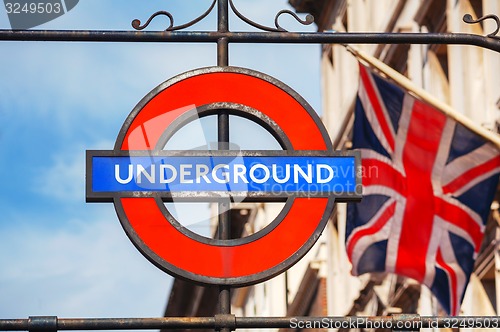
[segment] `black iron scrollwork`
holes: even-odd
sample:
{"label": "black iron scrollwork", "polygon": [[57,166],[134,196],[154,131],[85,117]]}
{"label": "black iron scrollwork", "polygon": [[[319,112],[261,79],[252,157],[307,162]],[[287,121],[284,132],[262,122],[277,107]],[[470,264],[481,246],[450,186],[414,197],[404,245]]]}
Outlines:
{"label": "black iron scrollwork", "polygon": [[492,38],[500,39],[500,36],[496,36],[500,30],[500,20],[498,16],[492,14],[483,16],[484,17],[479,18],[475,21],[470,14],[466,14],[465,16],[464,14],[463,21],[466,23],[471,24],[475,24],[483,21],[487,19],[493,19],[496,23],[497,26],[495,30],[491,33],[486,36]]}
{"label": "black iron scrollwork", "polygon": [[240,13],[236,8],[232,0],[228,0],[232,10],[236,16],[246,23],[258,29],[270,32],[287,32],[287,30],[280,26],[279,21],[279,17],[284,14],[288,14],[297,20],[300,24],[305,25],[309,25],[314,23],[314,17],[308,14],[304,20],[300,19],[295,13],[289,10],[282,10],[277,13],[275,17],[275,28],[262,25],[255,22],[249,19]]}
{"label": "black iron scrollwork", "polygon": [[170,22],[169,27],[164,31],[172,31],[181,30],[190,27],[199,22],[209,15],[215,6],[217,0],[213,0],[213,1],[209,9],[204,13],[190,22],[178,26],[174,26],[174,19],[172,14],[166,11],[159,11],[155,13],[148,19],[144,25],[141,25],[141,21],[138,19],[134,19],[132,22],[132,27],[137,30],[142,30],[148,27],[152,20],[156,17],[160,15],[167,16]]}
{"label": "black iron scrollwork", "polygon": [[[261,30],[271,32],[289,32],[280,25],[279,20],[282,15],[287,14],[291,16],[299,23],[303,25],[309,25],[314,23],[314,17],[308,14],[303,21],[297,14],[290,10],[282,10],[277,13],[274,21],[275,27],[264,26],[249,19],[239,12],[235,6],[233,0],[229,0],[230,7],[236,16],[249,25]],[[159,15],[168,17],[170,23],[168,27],[165,31],[174,31],[188,28],[199,22],[211,13],[217,2],[217,0],[213,0],[209,9],[199,17],[185,24],[174,26],[174,17],[169,11],[159,11],[150,16],[150,18],[142,25],[140,19],[134,19],[132,22],[132,27],[136,30],[143,30],[148,27],[153,20]]]}

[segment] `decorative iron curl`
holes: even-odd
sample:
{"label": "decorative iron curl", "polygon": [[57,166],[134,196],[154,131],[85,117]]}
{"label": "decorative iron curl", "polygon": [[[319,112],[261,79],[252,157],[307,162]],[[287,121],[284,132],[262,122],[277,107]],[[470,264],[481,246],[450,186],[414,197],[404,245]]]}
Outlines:
{"label": "decorative iron curl", "polygon": [[288,14],[292,16],[298,22],[303,25],[309,25],[314,23],[314,17],[308,13],[304,21],[293,12],[289,10],[282,10],[277,13],[275,17],[275,28],[262,25],[255,22],[249,19],[239,12],[234,5],[233,0],[228,0],[232,10],[236,16],[246,23],[258,29],[270,32],[289,32],[281,26],[280,27],[279,21],[279,17],[284,14]]}
{"label": "decorative iron curl", "polygon": [[463,21],[468,24],[476,24],[483,21],[487,19],[493,19],[496,23],[497,26],[495,30],[491,33],[486,36],[488,37],[498,39],[500,39],[500,36],[496,36],[500,30],[500,20],[498,16],[492,14],[486,15],[476,20],[474,20],[470,14],[466,14],[463,18]]}
{"label": "decorative iron curl", "polygon": [[185,29],[190,27],[199,22],[209,15],[215,6],[217,0],[213,0],[211,5],[207,11],[200,16],[189,22],[178,26],[174,26],[174,19],[172,14],[166,11],[159,11],[155,13],[148,19],[144,25],[141,25],[141,21],[138,19],[134,19],[132,22],[132,27],[136,30],[142,30],[148,27],[152,20],[156,17],[160,15],[167,16],[169,19],[170,23],[168,27],[165,31],[173,31]]}

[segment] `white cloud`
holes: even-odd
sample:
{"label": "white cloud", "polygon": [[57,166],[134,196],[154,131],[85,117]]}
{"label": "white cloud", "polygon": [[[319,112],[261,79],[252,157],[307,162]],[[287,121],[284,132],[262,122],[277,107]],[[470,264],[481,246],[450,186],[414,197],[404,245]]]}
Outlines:
{"label": "white cloud", "polygon": [[[89,43],[1,43],[2,59],[0,70],[7,79],[0,82],[0,109],[4,108],[46,113],[58,112],[58,126],[67,126],[68,121],[81,121],[82,117],[95,117],[102,119],[124,117],[143,96],[161,82],[177,74],[192,69],[216,64],[216,47],[212,44]],[[258,49],[253,44],[230,44],[230,63],[266,72],[282,80],[304,95],[319,110],[319,47],[312,45],[259,45]],[[78,9],[52,22],[53,28],[98,28],[95,22],[106,19],[101,15],[112,11],[116,14],[110,17],[115,23],[116,15],[127,21],[127,28],[133,18],[126,16],[139,11],[146,16],[147,10],[171,8],[180,18],[175,17],[179,23],[189,19],[193,12],[175,10],[181,3],[174,1],[167,5],[159,1],[144,8],[136,2],[137,6],[113,6],[113,0],[106,5],[101,1],[90,1],[78,4]],[[239,10],[264,25],[274,25],[274,15],[281,9],[290,7],[285,2],[253,1],[236,1]],[[284,15],[279,22],[294,31],[311,30],[311,27],[303,27]],[[244,30],[248,26],[232,15],[231,27],[235,30]],[[213,27],[203,25],[197,28],[213,29]],[[76,23],[65,22],[71,17]],[[204,7],[201,1],[196,10]],[[160,29],[162,23],[153,28]]]}
{"label": "white cloud", "polygon": [[170,77],[191,68],[209,65],[211,61],[199,54],[210,56],[206,45],[176,47],[172,45],[168,47],[158,45],[118,44],[64,44],[60,43],[28,44],[0,44],[3,56],[0,65],[0,70],[4,79],[0,83],[0,109],[6,112],[13,112],[27,119],[36,114],[55,118],[54,125],[67,127],[81,124],[83,118],[86,122],[119,118],[123,120],[138,102],[154,87]]}
{"label": "white cloud", "polygon": [[35,181],[34,191],[55,199],[63,201],[84,201],[85,183],[84,184],[85,165],[85,158],[81,150],[79,154],[66,154],[58,156],[56,158],[53,165],[47,169],[42,169],[39,176]]}
{"label": "white cloud", "polygon": [[[38,193],[57,200],[70,203],[73,202],[83,202],[85,199],[85,153],[86,147],[82,144],[77,144],[77,146],[62,152],[54,152],[52,164],[46,168],[37,169],[37,176],[33,182],[34,186],[32,188],[35,193]],[[111,141],[101,141],[87,147],[88,149],[105,150],[111,150],[115,143]]]}
{"label": "white cloud", "polygon": [[[187,70],[216,64],[216,49],[214,44],[181,45],[177,44],[69,43],[1,42],[0,114],[7,128],[2,130],[4,137],[0,143],[14,152],[5,159],[15,158],[19,165],[34,166],[26,171],[38,175],[36,192],[58,201],[54,206],[60,207],[52,211],[37,204],[39,210],[4,204],[6,218],[0,224],[0,318],[26,318],[31,315],[57,315],[61,317],[101,317],[160,316],[165,306],[170,278],[143,258],[126,237],[110,204],[83,208],[75,203],[84,201],[84,149],[112,149],[119,127],[140,99],[164,80]],[[315,106],[319,108],[319,47],[315,46],[231,44],[230,64],[242,66],[265,72],[289,84]],[[156,10],[172,10],[178,24],[186,22],[195,17],[209,0],[199,0],[194,6],[190,1],[136,0],[105,0],[82,0],[78,6],[68,14],[40,28],[77,29],[130,29],[130,21],[137,17],[143,20]],[[251,0],[234,0],[239,10],[260,23],[272,26],[274,16],[280,9],[287,8],[286,1]],[[213,13],[208,23],[196,25],[195,30],[215,29]],[[295,31],[310,29],[303,28],[283,17],[283,25]],[[30,152],[48,150],[35,164]],[[0,10],[0,26],[8,29],[7,16]],[[232,15],[231,27],[235,30],[243,29]],[[154,29],[162,29],[165,19],[154,23]],[[39,135],[49,131],[52,135],[46,140]],[[27,200],[23,192],[18,201]]]}
{"label": "white cloud", "polygon": [[0,262],[2,269],[0,273],[0,310],[3,318],[26,318],[30,315],[57,315],[61,317],[124,317],[128,316],[153,317],[160,316],[164,308],[171,278],[144,259],[128,240],[115,217],[111,212],[105,219],[103,215],[99,220],[74,220],[65,227],[56,230],[29,226],[5,229],[0,234]]}

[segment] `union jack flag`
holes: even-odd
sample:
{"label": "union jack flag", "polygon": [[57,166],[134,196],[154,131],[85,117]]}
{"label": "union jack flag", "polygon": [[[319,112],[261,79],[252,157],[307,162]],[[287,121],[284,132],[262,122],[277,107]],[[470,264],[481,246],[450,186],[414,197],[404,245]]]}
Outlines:
{"label": "union jack flag", "polygon": [[346,240],[347,253],[353,265],[352,274],[359,275],[370,272],[388,272],[412,278],[429,287],[447,313],[457,315],[475,260],[480,248],[489,210],[497,188],[500,159],[497,148],[439,111],[419,100],[360,65],[360,84],[355,110],[353,148],[361,150],[362,161],[364,198],[361,203],[348,205]]}

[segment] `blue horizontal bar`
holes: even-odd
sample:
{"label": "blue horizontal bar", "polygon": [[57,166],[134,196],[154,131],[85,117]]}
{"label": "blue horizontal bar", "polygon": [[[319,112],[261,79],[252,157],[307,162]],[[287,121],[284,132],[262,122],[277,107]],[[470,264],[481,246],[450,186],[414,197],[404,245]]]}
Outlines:
{"label": "blue horizontal bar", "polygon": [[275,194],[279,196],[312,193],[347,195],[356,193],[356,164],[354,156],[91,156],[92,180],[91,187],[93,193],[148,192],[168,192],[172,193],[189,192],[240,192]]}

